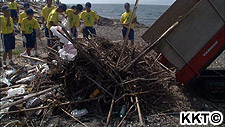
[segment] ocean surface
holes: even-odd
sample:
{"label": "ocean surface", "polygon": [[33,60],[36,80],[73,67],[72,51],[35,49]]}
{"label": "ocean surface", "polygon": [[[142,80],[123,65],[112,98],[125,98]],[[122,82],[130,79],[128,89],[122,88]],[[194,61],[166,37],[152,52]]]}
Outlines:
{"label": "ocean surface", "polygon": [[[138,18],[138,22],[142,23],[148,26],[151,26],[166,10],[170,7],[166,5],[138,5],[137,11],[136,13]],[[125,12],[124,5],[122,4],[93,4],[92,7],[92,9],[98,13],[98,15],[111,19],[120,19],[121,15]],[[131,9],[133,10],[133,6],[135,5],[131,5]]]}

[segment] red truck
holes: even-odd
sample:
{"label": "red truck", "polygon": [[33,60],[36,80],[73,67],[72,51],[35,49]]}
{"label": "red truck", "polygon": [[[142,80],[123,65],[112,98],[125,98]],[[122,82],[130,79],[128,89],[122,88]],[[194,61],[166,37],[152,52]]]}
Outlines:
{"label": "red truck", "polygon": [[[165,60],[172,64],[177,69],[176,76],[176,80],[180,83],[186,85],[192,83],[199,84],[210,85],[219,86],[223,86],[216,91],[223,94],[222,98],[225,98],[225,88],[224,90],[225,82],[225,76],[224,69],[214,70],[207,70],[207,67],[224,51],[225,47],[225,0],[176,0],[176,2],[156,21],[142,37],[146,42],[150,43],[159,40],[158,44],[153,49],[158,53],[162,53],[165,64]],[[213,91],[210,86],[210,92],[214,92]]]}

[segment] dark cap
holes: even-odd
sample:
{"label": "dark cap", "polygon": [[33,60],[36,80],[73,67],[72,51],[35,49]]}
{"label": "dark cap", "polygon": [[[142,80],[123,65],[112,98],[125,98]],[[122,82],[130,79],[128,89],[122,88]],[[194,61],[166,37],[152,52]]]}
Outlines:
{"label": "dark cap", "polygon": [[84,10],[83,9],[83,6],[81,4],[77,4],[76,9],[80,11]]}
{"label": "dark cap", "polygon": [[28,2],[25,2],[23,6],[25,7],[23,8],[29,8],[30,6]]}
{"label": "dark cap", "polygon": [[1,10],[2,8],[2,11],[9,10],[9,7],[7,5],[3,5],[5,6],[2,6]]}
{"label": "dark cap", "polygon": [[60,4],[59,7],[60,8],[65,12],[67,9],[67,8],[66,4]]}
{"label": "dark cap", "polygon": [[129,6],[130,8],[130,4],[128,2],[124,4],[124,8],[125,7]]}
{"label": "dark cap", "polygon": [[71,9],[76,9],[76,5],[72,5],[74,6],[71,6]]}
{"label": "dark cap", "polygon": [[91,8],[91,3],[89,2],[88,1],[85,5],[85,7],[90,8]]}
{"label": "dark cap", "polygon": [[30,8],[28,8],[26,11],[27,16],[28,15],[30,15],[34,14],[34,11]]}

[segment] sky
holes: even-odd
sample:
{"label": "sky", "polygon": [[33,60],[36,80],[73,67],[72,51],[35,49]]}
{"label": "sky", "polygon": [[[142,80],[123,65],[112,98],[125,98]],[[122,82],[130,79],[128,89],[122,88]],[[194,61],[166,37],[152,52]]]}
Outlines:
{"label": "sky", "polygon": [[[61,0],[62,3],[71,4],[79,3],[84,4],[82,3],[90,2],[94,4],[122,4],[126,2],[133,3],[134,5],[135,1],[136,0],[86,0],[88,1],[82,0]],[[146,4],[161,5],[170,5],[176,0],[139,0],[139,4]]]}

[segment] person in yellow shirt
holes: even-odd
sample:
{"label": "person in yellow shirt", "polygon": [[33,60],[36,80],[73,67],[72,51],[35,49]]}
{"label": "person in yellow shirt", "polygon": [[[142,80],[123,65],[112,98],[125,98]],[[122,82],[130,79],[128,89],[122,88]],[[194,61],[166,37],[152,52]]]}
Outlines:
{"label": "person in yellow shirt", "polygon": [[21,26],[21,30],[23,35],[23,39],[26,44],[27,51],[27,55],[30,56],[30,51],[34,48],[36,41],[36,34],[38,34],[40,29],[40,26],[37,20],[34,18],[33,17],[34,12],[32,12],[34,11],[30,8],[26,10],[27,18],[24,18],[22,21]]}
{"label": "person in yellow shirt", "polygon": [[77,6],[74,5],[70,8],[72,9],[67,9],[66,14],[69,21],[71,32],[73,36],[73,37],[77,37],[77,27],[81,26],[80,25],[79,13],[82,12],[83,8],[84,7],[80,4],[77,4]]}
{"label": "person in yellow shirt", "polygon": [[[66,4],[61,4],[58,6],[59,7],[51,11],[47,19],[47,23],[46,27],[48,28],[50,35],[48,36],[52,36],[52,32],[50,32],[51,25],[52,26],[57,26],[59,22],[59,14],[64,12],[68,9],[67,8]],[[48,41],[48,46],[51,47],[53,46],[53,42],[52,41]]]}
{"label": "person in yellow shirt", "polygon": [[9,5],[10,10],[11,14],[10,12],[12,19],[13,17],[14,23],[16,23],[18,18],[19,8],[17,2],[14,0],[10,0]]}
{"label": "person in yellow shirt", "polygon": [[[124,7],[126,11],[126,12],[123,13],[121,17],[120,22],[121,22],[123,27],[122,32],[122,33],[124,40],[129,27],[129,24],[131,21],[130,22],[132,15],[133,12],[130,10],[130,5],[129,3],[125,3]],[[128,35],[130,42],[131,40],[131,44],[130,44],[133,48],[134,44],[134,25],[137,21],[137,17],[135,13],[134,16],[131,27],[129,34],[129,37]]]}
{"label": "person in yellow shirt", "polygon": [[6,66],[7,54],[9,57],[9,63],[10,65],[14,65],[14,62],[12,60],[12,50],[15,49],[15,38],[13,26],[13,20],[10,16],[10,11],[8,10],[10,10],[8,6],[5,5],[1,7],[3,14],[3,16],[0,16],[0,24],[1,38],[4,51],[3,56],[3,67],[4,69],[7,65]]}
{"label": "person in yellow shirt", "polygon": [[87,38],[89,35],[89,31],[92,34],[96,35],[96,29],[95,31],[96,26],[95,21],[96,23],[96,20],[98,25],[100,21],[100,19],[96,12],[92,10],[91,9],[91,3],[89,2],[88,1],[85,5],[86,10],[81,13],[80,15],[80,19],[83,20],[84,24],[82,25],[83,29],[83,36]]}
{"label": "person in yellow shirt", "polygon": [[41,12],[42,22],[42,24],[41,29],[45,29],[45,36],[48,37],[49,37],[49,31],[47,27],[46,26],[46,22],[49,15],[51,11],[55,9],[56,7],[52,5],[52,0],[47,0],[47,6],[44,7]]}
{"label": "person in yellow shirt", "polygon": [[20,13],[18,22],[21,27],[21,23],[23,19],[27,17],[26,10],[30,7],[29,3],[25,2],[23,6],[24,12]]}

